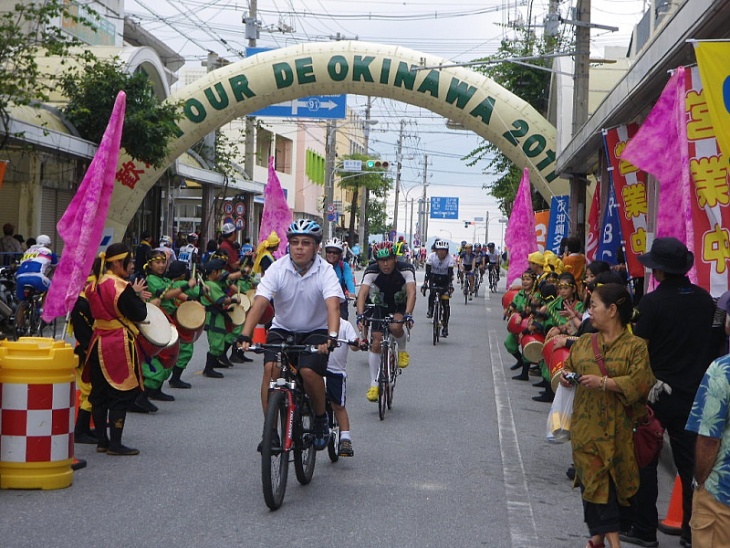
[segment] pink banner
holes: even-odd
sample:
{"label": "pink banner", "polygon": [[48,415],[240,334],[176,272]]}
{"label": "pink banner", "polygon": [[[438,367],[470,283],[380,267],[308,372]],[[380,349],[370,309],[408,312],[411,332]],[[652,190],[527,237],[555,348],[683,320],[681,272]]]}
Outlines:
{"label": "pink banner", "polygon": [[510,259],[507,278],[508,288],[516,278],[520,277],[522,272],[528,267],[527,255],[537,250],[537,238],[535,228],[535,217],[532,203],[529,170],[525,168],[516,196],[505,234],[505,243],[510,253]]}
{"label": "pink banner", "polygon": [[588,219],[588,224],[586,234],[585,253],[588,263],[592,262],[596,260],[596,254],[598,249],[599,235],[600,205],[600,190],[601,186],[599,181],[596,186],[590,208]]}
{"label": "pink banner", "polygon": [[629,140],[636,132],[638,125],[632,124],[628,126],[621,126],[604,131],[604,137],[609,165],[609,171],[613,180],[614,188],[619,209],[619,215],[629,273],[633,277],[644,277],[644,268],[638,260],[638,255],[646,253],[647,223],[648,206],[646,188],[646,174],[627,161],[621,159],[621,155]]}
{"label": "pink banner", "polygon": [[718,297],[727,290],[730,272],[727,266],[730,255],[730,187],[728,180],[728,162],[723,156],[715,136],[697,67],[685,70],[685,109],[687,124],[688,157],[691,179],[689,199],[691,210],[692,222],[688,231],[688,248],[695,254],[695,266],[698,284],[708,290],[713,296]]}

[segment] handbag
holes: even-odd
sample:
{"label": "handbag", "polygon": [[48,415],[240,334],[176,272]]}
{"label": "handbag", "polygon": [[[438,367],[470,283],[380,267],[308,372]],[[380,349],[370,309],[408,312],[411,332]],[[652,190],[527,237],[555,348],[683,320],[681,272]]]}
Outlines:
{"label": "handbag", "polygon": [[[644,416],[634,422],[633,433],[634,449],[637,465],[642,468],[658,460],[663,445],[664,437],[664,428],[659,420],[655,416],[653,410],[650,406],[645,405],[646,413]],[[598,333],[592,333],[591,340],[596,362],[603,375],[608,378],[609,375],[606,369],[603,357],[600,352],[598,344]],[[631,408],[627,406],[625,408],[629,419],[633,419],[633,412]]]}
{"label": "handbag", "polygon": [[546,441],[550,443],[560,444],[570,441],[570,429],[573,407],[574,395],[575,391],[573,387],[567,388],[561,385],[558,385],[547,420]]}

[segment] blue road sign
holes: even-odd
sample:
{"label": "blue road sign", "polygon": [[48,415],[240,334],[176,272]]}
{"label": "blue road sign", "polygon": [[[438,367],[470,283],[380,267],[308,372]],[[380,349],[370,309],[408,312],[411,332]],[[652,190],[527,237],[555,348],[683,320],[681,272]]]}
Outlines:
{"label": "blue road sign", "polygon": [[[344,93],[336,95],[309,96],[269,106],[250,114],[250,116],[261,117],[288,117],[330,119],[346,119],[347,97]],[[273,48],[246,48],[247,57],[269,50]]]}
{"label": "blue road sign", "polygon": [[430,218],[439,219],[458,219],[459,203],[459,197],[431,197]]}

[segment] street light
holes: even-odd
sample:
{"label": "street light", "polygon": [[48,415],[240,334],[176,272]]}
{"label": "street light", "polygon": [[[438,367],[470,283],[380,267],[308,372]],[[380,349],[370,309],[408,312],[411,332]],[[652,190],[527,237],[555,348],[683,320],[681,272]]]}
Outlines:
{"label": "street light", "polygon": [[453,239],[452,232],[448,230],[444,229],[440,229],[439,232],[443,232],[448,233],[450,242],[453,242]]}
{"label": "street light", "polygon": [[508,222],[507,218],[502,217],[498,219],[498,221],[501,225],[501,237],[500,241],[501,245],[501,249],[504,250],[504,234],[505,226]]}

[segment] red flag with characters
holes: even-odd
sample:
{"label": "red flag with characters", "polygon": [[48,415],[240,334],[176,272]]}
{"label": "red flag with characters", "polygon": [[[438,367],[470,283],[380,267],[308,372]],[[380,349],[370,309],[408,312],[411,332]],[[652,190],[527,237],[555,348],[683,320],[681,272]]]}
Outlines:
{"label": "red flag with characters", "polygon": [[648,202],[646,190],[646,174],[627,161],[621,159],[621,155],[628,141],[636,132],[638,127],[635,123],[627,126],[621,126],[604,131],[604,138],[611,176],[619,209],[619,214],[621,229],[625,243],[625,248],[628,271],[632,277],[644,277],[644,268],[638,260],[638,256],[646,252]]}

